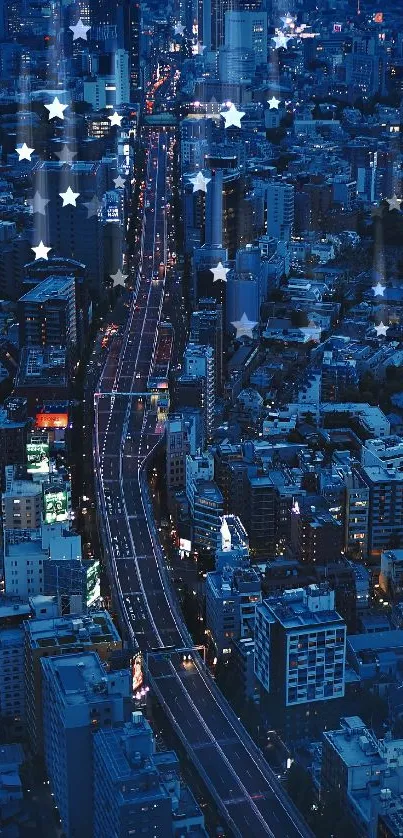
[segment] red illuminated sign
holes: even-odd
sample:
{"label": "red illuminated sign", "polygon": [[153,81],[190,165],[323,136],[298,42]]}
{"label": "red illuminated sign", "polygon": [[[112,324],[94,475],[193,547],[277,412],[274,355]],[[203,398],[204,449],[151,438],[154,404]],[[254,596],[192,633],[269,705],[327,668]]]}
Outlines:
{"label": "red illuminated sign", "polygon": [[68,425],[68,414],[64,413],[40,413],[36,415],[36,421],[35,423],[37,428],[60,428],[65,429]]}

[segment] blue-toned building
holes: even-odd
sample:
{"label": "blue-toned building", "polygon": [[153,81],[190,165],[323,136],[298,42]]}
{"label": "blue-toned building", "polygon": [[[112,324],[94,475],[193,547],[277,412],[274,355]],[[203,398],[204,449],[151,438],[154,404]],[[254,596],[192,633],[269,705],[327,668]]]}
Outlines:
{"label": "blue-toned building", "polygon": [[94,737],[94,838],[104,838],[110,836],[121,838],[131,835],[153,838],[158,835],[173,836],[171,798],[168,790],[162,783],[153,757],[154,751],[153,731],[141,712],[134,712],[132,716],[132,721],[112,729],[100,729]]}
{"label": "blue-toned building", "polygon": [[93,835],[93,735],[97,730],[110,727],[114,724],[123,720],[125,699],[129,696],[130,686],[129,669],[108,674],[96,652],[86,652],[41,659],[42,669],[43,726],[44,736],[44,757],[51,790],[58,808],[64,832],[71,838],[80,838]]}

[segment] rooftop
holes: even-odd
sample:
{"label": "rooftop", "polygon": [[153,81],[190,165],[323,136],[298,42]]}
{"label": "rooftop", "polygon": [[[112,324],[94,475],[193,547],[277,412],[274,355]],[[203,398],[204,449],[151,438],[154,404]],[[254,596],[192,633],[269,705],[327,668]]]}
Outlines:
{"label": "rooftop", "polygon": [[99,698],[104,698],[108,688],[108,678],[105,670],[96,652],[89,652],[65,655],[54,657],[43,658],[42,662],[45,670],[53,672],[53,676],[57,679],[62,700],[65,705],[78,704],[87,704],[89,695],[91,695],[91,701],[95,701]]}
{"label": "rooftop", "polygon": [[74,282],[74,277],[60,276],[50,276],[41,282],[20,298],[20,302],[32,302],[39,303],[44,302],[52,298],[68,298],[71,293],[72,285]]}
{"label": "rooftop", "polygon": [[87,644],[92,645],[100,643],[111,643],[121,645],[121,639],[111,617],[107,611],[98,611],[89,615],[75,618],[70,616],[45,619],[33,619],[24,623],[24,628],[32,648],[44,648],[73,646],[77,643],[81,645]]}
{"label": "rooftop", "polygon": [[381,767],[385,762],[379,754],[378,743],[374,736],[365,726],[363,721],[357,716],[341,719],[341,728],[334,731],[328,731],[323,734],[326,739],[331,743],[347,766],[353,766],[378,765]]}

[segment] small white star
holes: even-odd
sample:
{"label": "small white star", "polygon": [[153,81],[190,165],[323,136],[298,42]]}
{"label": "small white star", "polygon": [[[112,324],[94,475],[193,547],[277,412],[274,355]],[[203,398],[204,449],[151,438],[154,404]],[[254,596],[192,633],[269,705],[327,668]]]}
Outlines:
{"label": "small white star", "polygon": [[65,163],[72,164],[73,160],[77,155],[77,152],[70,151],[70,150],[67,144],[64,144],[60,151],[55,152],[55,156],[57,156],[60,161]]}
{"label": "small white star", "polygon": [[53,99],[53,102],[49,104],[45,104],[45,108],[49,111],[49,120],[53,119],[53,118],[57,117],[64,120],[64,111],[69,106],[62,104],[59,100],[57,96]]}
{"label": "small white star", "polygon": [[49,247],[45,246],[42,239],[37,247],[34,247],[30,248],[34,251],[35,255],[35,260],[42,259],[48,260],[48,252],[52,249]]}
{"label": "small white star", "polygon": [[386,199],[389,206],[389,211],[393,210],[395,209],[400,211],[402,201],[395,194],[392,198],[388,199]]}
{"label": "small white star", "polygon": [[27,161],[31,162],[31,156],[34,151],[34,149],[33,148],[29,148],[25,142],[21,145],[21,146],[16,148],[16,150],[19,156],[19,163],[23,160],[27,160]]}
{"label": "small white star", "polygon": [[203,176],[202,172],[198,172],[197,175],[193,176],[189,179],[193,186],[193,192],[202,191],[207,192],[207,184],[210,182],[211,178],[207,178]]}
{"label": "small white star", "polygon": [[118,177],[114,179],[114,182],[115,188],[124,188],[126,180],[120,176],[122,175],[118,175]]}
{"label": "small white star", "polygon": [[282,48],[286,48],[288,43],[290,39],[284,35],[284,33],[279,31],[277,35],[272,38],[272,40],[274,40],[276,49]]}
{"label": "small white star", "polygon": [[73,33],[73,41],[80,39],[87,41],[87,33],[91,27],[84,24],[80,17],[76,25],[68,27]]}
{"label": "small white star", "polygon": [[193,56],[202,55],[204,51],[206,48],[206,46],[197,41],[197,43],[192,45],[192,52]]}
{"label": "small white star", "polygon": [[281,100],[278,100],[274,95],[268,102],[270,109],[274,109],[278,110],[279,105]]}
{"label": "small white star", "polygon": [[225,282],[227,281],[226,276],[230,269],[224,267],[220,260],[215,268],[209,269],[213,274],[213,282],[221,280]]}
{"label": "small white star", "polygon": [[63,207],[70,205],[76,208],[76,201],[80,193],[74,193],[69,185],[67,190],[63,193],[59,193],[60,197],[62,197],[63,201]]}
{"label": "small white star", "polygon": [[115,287],[118,285],[124,286],[125,282],[125,281],[128,277],[128,275],[123,274],[123,273],[120,268],[119,268],[117,272],[113,275],[110,275],[111,279],[113,279],[113,287]]}
{"label": "small white star", "polygon": [[225,129],[233,126],[241,128],[241,120],[245,114],[244,112],[238,111],[234,104],[232,102],[228,110],[220,113],[220,115],[224,118],[225,122]]}
{"label": "small white star", "polygon": [[180,22],[178,23],[176,23],[174,27],[174,34],[182,36],[184,34],[185,28]]}
{"label": "small white star", "polygon": [[244,336],[253,337],[253,330],[256,326],[258,322],[250,321],[247,316],[245,312],[239,321],[235,321],[230,325],[233,325],[236,330],[236,338]]}
{"label": "small white star", "polygon": [[33,199],[29,199],[28,202],[32,208],[34,214],[38,213],[45,216],[45,209],[47,205],[50,201],[50,199],[43,198],[37,190],[34,195]]}
{"label": "small white star", "polygon": [[375,286],[371,286],[375,296],[384,296],[385,288],[387,286],[383,286],[379,281]]}
{"label": "small white star", "polygon": [[285,27],[289,27],[293,24],[295,23],[296,18],[292,16],[289,14],[285,15],[287,16],[282,16],[281,19]]}
{"label": "small white star", "polygon": [[90,218],[94,216],[97,216],[100,209],[102,205],[97,196],[95,194],[91,200],[92,201],[86,202],[83,204],[87,209],[88,214],[86,218]]}
{"label": "small white star", "polygon": [[377,337],[384,336],[385,336],[387,331],[389,327],[384,324],[382,321],[379,325],[374,325],[374,329],[377,333]]}
{"label": "small white star", "polygon": [[112,115],[108,116],[109,121],[110,119],[111,127],[116,126],[121,126],[121,122],[123,117],[124,116],[120,115],[115,111]]}

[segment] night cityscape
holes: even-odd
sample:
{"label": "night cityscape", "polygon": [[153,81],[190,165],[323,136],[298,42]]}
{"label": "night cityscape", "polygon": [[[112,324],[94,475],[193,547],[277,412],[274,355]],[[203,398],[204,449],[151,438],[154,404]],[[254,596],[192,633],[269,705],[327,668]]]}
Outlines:
{"label": "night cityscape", "polygon": [[1,526],[0,597],[0,838],[403,838],[403,89],[403,0],[109,0],[0,0],[0,472]]}

